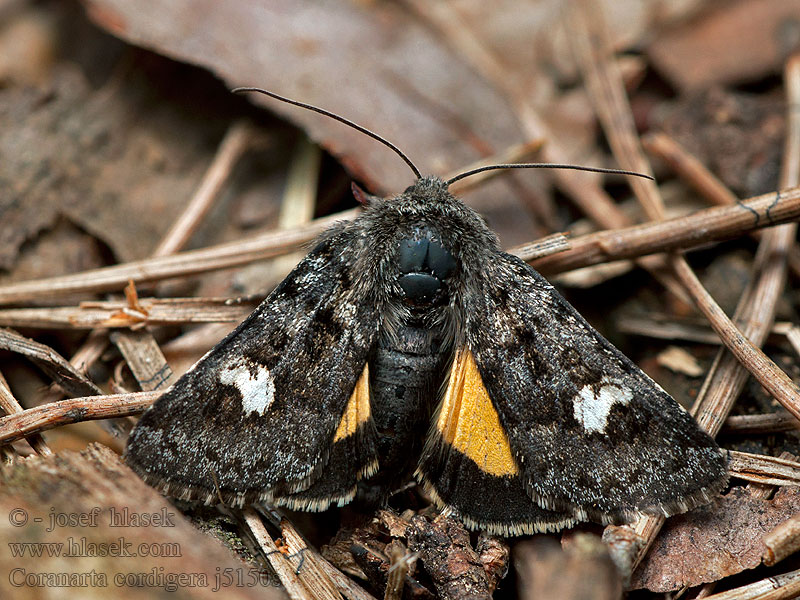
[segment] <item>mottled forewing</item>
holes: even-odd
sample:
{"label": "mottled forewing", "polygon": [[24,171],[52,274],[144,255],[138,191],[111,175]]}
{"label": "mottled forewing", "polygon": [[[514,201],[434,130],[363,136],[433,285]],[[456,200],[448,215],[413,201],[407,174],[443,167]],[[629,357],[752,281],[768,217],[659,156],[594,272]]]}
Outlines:
{"label": "mottled forewing", "polygon": [[473,290],[466,298],[466,339],[505,431],[529,495],[546,509],[567,511],[576,518],[609,521],[631,519],[637,511],[671,514],[708,501],[726,481],[726,458],[717,445],[673,399],[588,324],[538,273],[516,257],[497,251],[486,262]]}
{"label": "mottled forewing", "polygon": [[335,473],[336,485],[324,484],[304,502],[307,507],[323,508],[328,503],[353,495],[355,482],[376,460],[373,435],[367,422],[333,451],[333,438],[378,331],[378,306],[353,286],[353,257],[358,242],[346,227],[324,239],[244,322],[191,369],[143,415],[131,435],[126,452],[127,462],[148,481],[171,495],[213,502],[219,499],[235,503],[286,496],[308,489],[321,479],[332,454],[348,471]]}

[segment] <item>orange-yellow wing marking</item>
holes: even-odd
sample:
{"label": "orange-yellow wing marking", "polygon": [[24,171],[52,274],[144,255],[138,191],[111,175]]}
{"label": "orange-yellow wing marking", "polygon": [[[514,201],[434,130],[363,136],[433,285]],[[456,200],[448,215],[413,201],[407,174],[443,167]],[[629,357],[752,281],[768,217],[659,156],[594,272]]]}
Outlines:
{"label": "orange-yellow wing marking", "polygon": [[369,420],[370,416],[369,383],[369,377],[368,364],[365,364],[364,370],[357,382],[345,409],[344,413],[339,424],[334,437],[334,443],[355,433],[359,425]]}
{"label": "orange-yellow wing marking", "polygon": [[507,436],[500,423],[498,415],[486,390],[471,352],[465,348],[456,353],[451,370],[448,384],[437,421],[437,428],[445,441],[477,464],[482,471],[498,477],[518,475],[518,469],[512,454]]}

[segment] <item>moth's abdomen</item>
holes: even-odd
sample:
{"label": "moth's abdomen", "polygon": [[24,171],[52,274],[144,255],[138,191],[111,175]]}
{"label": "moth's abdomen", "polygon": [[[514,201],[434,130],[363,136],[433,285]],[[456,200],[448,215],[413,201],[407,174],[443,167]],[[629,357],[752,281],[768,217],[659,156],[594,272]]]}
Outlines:
{"label": "moth's abdomen", "polygon": [[415,304],[426,304],[434,302],[445,294],[444,281],[456,271],[456,259],[442,244],[431,231],[424,229],[417,229],[413,237],[401,240],[397,257],[397,261],[400,274],[398,280],[407,300]]}
{"label": "moth's abdomen", "polygon": [[372,413],[378,436],[378,453],[380,465],[378,473],[366,482],[362,494],[379,500],[410,479],[411,475],[417,464],[436,403],[437,395],[445,375],[449,357],[440,347],[440,341],[431,331],[415,327],[403,326],[392,340],[385,339],[380,342],[370,363],[370,382]]}

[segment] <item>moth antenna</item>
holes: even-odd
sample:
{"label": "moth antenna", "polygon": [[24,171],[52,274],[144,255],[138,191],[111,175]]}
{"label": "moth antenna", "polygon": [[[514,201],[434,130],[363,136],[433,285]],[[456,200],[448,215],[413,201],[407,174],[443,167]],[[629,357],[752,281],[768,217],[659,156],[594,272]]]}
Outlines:
{"label": "moth antenna", "polygon": [[379,135],[368,129],[348,119],[330,111],[309,104],[294,100],[260,88],[250,87],[240,87],[232,90],[232,93],[257,92],[265,95],[277,100],[315,112],[327,116],[348,126],[378,141],[392,150],[409,166],[418,180],[423,176],[414,163],[395,145]]}
{"label": "moth antenna", "polygon": [[610,174],[630,175],[647,179],[654,180],[653,176],[637,172],[624,170],[582,166],[569,164],[535,163],[513,163],[509,164],[502,164],[483,166],[459,174],[449,179],[445,183],[448,187],[458,180],[486,171],[501,169],[517,169],[540,168],[567,169]]}

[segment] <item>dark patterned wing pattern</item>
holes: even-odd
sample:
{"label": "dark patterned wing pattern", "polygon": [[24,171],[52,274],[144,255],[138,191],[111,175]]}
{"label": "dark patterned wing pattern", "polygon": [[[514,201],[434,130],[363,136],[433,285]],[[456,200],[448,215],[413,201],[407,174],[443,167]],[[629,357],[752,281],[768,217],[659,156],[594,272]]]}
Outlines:
{"label": "dark patterned wing pattern", "polygon": [[709,501],[727,481],[726,456],[685,410],[626,357],[599,334],[530,265],[499,250],[484,266],[483,293],[471,295],[467,300],[466,341],[507,437],[521,478],[531,498],[546,509],[568,512],[578,519],[609,521],[631,519],[638,511],[670,515]]}
{"label": "dark patterned wing pattern", "polygon": [[377,469],[374,426],[370,415],[367,360],[379,328],[379,309],[366,288],[351,285],[353,261],[348,255],[359,243],[345,226],[336,231],[328,235],[248,318],[189,371],[143,415],[128,441],[126,460],[146,481],[172,496],[238,505],[263,499],[307,510],[322,510],[330,504],[347,502],[354,496],[357,481]]}

